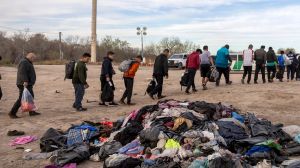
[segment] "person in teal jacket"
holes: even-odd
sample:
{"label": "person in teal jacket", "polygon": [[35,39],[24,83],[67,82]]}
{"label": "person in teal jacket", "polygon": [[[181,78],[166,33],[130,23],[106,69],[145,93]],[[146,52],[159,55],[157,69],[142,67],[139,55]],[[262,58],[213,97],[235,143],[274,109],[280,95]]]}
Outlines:
{"label": "person in teal jacket", "polygon": [[[224,76],[226,81],[227,82],[225,83],[229,85],[233,83],[229,79],[230,66],[232,62],[232,61],[229,54],[229,46],[227,43],[225,46],[218,50],[216,57],[216,69],[217,69],[219,73],[219,77],[216,82],[216,86],[219,86],[220,80],[223,73]],[[230,61],[230,64],[229,63]]]}
{"label": "person in teal jacket", "polygon": [[276,72],[280,75],[277,75],[277,79],[278,78],[280,82],[283,82],[283,78],[285,69],[285,60],[284,51],[281,51],[280,54],[281,54],[278,58],[278,72]]}

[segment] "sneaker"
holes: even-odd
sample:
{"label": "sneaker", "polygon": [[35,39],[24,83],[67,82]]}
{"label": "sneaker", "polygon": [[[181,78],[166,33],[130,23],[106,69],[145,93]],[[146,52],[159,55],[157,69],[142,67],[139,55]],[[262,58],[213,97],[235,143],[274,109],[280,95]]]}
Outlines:
{"label": "sneaker", "polygon": [[203,90],[208,90],[207,86],[205,85],[203,85]]}
{"label": "sneaker", "polygon": [[75,108],[76,108],[75,104],[73,104],[72,107]]}
{"label": "sneaker", "polygon": [[136,103],[127,103],[127,105],[132,106],[136,105]]}
{"label": "sneaker", "polygon": [[34,111],[33,112],[29,112],[29,116],[36,116],[42,114]]}
{"label": "sneaker", "polygon": [[185,94],[190,95],[191,93],[189,91],[185,91]]}
{"label": "sneaker", "polygon": [[225,84],[230,85],[232,84],[232,81],[229,81],[229,82]]}
{"label": "sneaker", "polygon": [[14,131],[9,131],[7,132],[7,136],[20,136],[25,134],[25,132],[23,131],[12,130]]}
{"label": "sneaker", "polygon": [[252,84],[249,82],[247,82],[247,84]]}
{"label": "sneaker", "polygon": [[87,111],[87,108],[79,107],[81,108],[77,108],[77,111],[80,112]]}
{"label": "sneaker", "polygon": [[220,81],[216,81],[216,86],[218,87],[220,83]]}
{"label": "sneaker", "polygon": [[265,82],[267,81],[263,81],[263,84],[267,83]]}
{"label": "sneaker", "polygon": [[244,84],[245,83],[243,78],[242,80],[241,78],[241,83]]}
{"label": "sneaker", "polygon": [[258,82],[256,81],[254,81],[254,84],[258,84]]}
{"label": "sneaker", "polygon": [[198,90],[196,89],[191,90],[194,92],[198,92]]}
{"label": "sneaker", "polygon": [[9,117],[12,119],[16,119],[21,118],[16,115],[10,114],[9,114]]}
{"label": "sneaker", "polygon": [[165,95],[162,95],[158,97],[158,99],[162,99],[166,97]]}
{"label": "sneaker", "polygon": [[127,104],[123,101],[125,100],[121,100],[120,99],[119,104],[123,105]]}
{"label": "sneaker", "polygon": [[102,106],[107,106],[104,102],[100,102],[99,105]]}
{"label": "sneaker", "polygon": [[112,102],[108,104],[110,105],[108,106],[117,106],[120,105],[114,102]]}
{"label": "sneaker", "polygon": [[287,83],[288,82],[291,80],[287,79]]}

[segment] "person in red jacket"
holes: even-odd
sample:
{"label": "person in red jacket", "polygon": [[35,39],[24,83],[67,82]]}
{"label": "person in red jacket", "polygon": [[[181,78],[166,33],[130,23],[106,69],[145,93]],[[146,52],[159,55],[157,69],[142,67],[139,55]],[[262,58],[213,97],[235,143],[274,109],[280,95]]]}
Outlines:
{"label": "person in red jacket", "polygon": [[142,56],[138,55],[133,62],[132,62],[130,67],[128,71],[124,72],[123,76],[124,80],[125,87],[126,89],[120,101],[120,104],[125,104],[125,100],[127,97],[127,105],[135,105],[135,103],[132,103],[131,100],[133,88],[134,80],[135,75],[139,67],[139,66],[143,59]]}
{"label": "person in red jacket", "polygon": [[190,94],[190,92],[189,91],[191,87],[193,88],[193,92],[197,92],[194,81],[196,72],[200,65],[200,59],[201,49],[197,49],[197,50],[190,54],[187,59],[186,63],[186,67],[188,74],[188,79],[189,79],[187,87],[185,92],[187,93],[185,94]]}

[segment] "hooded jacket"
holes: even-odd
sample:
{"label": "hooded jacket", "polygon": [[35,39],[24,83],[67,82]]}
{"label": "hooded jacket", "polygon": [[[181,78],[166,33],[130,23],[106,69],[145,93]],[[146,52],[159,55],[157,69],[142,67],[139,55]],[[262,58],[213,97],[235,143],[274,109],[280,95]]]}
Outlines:
{"label": "hooded jacket", "polygon": [[263,49],[259,49],[255,51],[254,56],[254,60],[255,60],[257,65],[265,64],[266,62],[266,58],[267,60],[266,55],[266,51]]}
{"label": "hooded jacket", "polygon": [[104,57],[104,59],[102,63],[101,76],[109,77],[111,78],[113,76],[114,72],[112,64],[112,60],[110,58],[106,57]]}
{"label": "hooded jacket", "polygon": [[186,62],[186,67],[192,69],[198,69],[200,65],[200,56],[198,55],[201,55],[197,52],[195,51],[189,55]]}
{"label": "hooded jacket", "polygon": [[163,55],[165,54],[160,54],[160,55],[156,57],[154,65],[153,74],[153,75],[157,75],[168,76],[168,60],[167,56]]}

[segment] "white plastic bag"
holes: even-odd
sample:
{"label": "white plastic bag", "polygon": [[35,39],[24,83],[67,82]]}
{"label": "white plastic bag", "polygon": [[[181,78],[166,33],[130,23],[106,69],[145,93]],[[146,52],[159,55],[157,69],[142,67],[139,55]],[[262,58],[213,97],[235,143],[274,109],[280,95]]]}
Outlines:
{"label": "white plastic bag", "polygon": [[37,109],[37,108],[34,103],[34,99],[33,97],[27,88],[24,88],[21,101],[21,108],[22,112],[27,112],[36,111]]}

